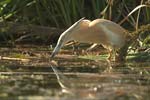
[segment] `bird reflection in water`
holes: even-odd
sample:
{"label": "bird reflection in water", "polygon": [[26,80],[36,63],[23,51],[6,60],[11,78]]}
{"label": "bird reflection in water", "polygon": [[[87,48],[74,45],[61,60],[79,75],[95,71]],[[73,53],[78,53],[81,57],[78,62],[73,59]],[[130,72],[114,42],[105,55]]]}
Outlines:
{"label": "bird reflection in water", "polygon": [[[98,93],[103,90],[103,86],[100,85],[102,84],[99,84],[95,86],[89,87],[87,88],[86,86],[81,88],[78,87],[75,82],[80,82],[81,81],[77,79],[79,78],[73,79],[71,79],[64,75],[61,71],[57,69],[58,65],[57,65],[56,61],[53,60],[52,59],[50,64],[52,65],[50,65],[56,76],[58,82],[62,90],[62,93],[69,94],[69,95],[74,97],[77,98],[81,98],[79,99],[83,98],[86,99],[84,98],[91,99],[96,99],[98,96],[99,98]],[[112,68],[111,65],[111,64],[109,60],[106,60],[106,62],[108,66],[108,68],[106,68],[105,73],[108,72],[110,72]],[[78,84],[80,83],[76,83]]]}

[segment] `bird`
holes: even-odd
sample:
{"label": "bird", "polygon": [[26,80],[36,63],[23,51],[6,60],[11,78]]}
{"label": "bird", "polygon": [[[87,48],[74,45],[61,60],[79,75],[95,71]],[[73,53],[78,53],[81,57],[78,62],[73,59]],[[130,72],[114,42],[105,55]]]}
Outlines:
{"label": "bird", "polygon": [[115,53],[117,49],[118,49],[124,46],[126,38],[125,39],[126,35],[125,32],[127,31],[122,27],[116,23],[112,21],[105,19],[96,19],[92,21],[84,18],[84,17],[75,22],[74,24],[61,34],[57,42],[56,46],[52,52],[51,57],[52,58],[54,57],[65,44],[66,43],[73,40],[82,43],[93,43],[100,44],[105,48],[108,50],[109,54],[108,59],[111,60],[113,53]]}

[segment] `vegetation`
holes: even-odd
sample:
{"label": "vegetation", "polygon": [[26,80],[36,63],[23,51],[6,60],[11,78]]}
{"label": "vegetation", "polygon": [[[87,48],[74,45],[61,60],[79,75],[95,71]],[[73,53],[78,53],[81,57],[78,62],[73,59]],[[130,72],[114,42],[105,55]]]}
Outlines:
{"label": "vegetation", "polygon": [[[28,100],[39,99],[68,100],[75,99],[82,100],[93,99],[97,100],[100,98],[108,100],[149,100],[150,95],[150,0],[0,0],[0,100],[18,100],[23,99]],[[107,54],[107,50],[106,50],[100,46],[98,48],[94,48],[93,52],[87,52],[84,50],[92,44],[82,44],[71,42],[67,44],[65,49],[59,53],[63,53],[54,58],[57,62],[50,60],[51,49],[53,51],[53,44],[50,49],[48,45],[51,44],[56,43],[60,34],[72,24],[82,17],[92,20],[98,18],[103,18],[111,20],[119,24],[127,30],[127,38],[126,45],[118,50],[116,58],[120,61],[124,61],[127,57],[127,63],[120,62],[122,63],[111,62],[106,60]],[[80,49],[76,51],[71,48],[73,43]],[[34,42],[38,45],[33,45]],[[81,56],[75,56],[79,54]],[[23,44],[24,42],[28,44]]]}
{"label": "vegetation", "polygon": [[[103,18],[111,20],[121,25],[125,28],[130,31],[130,33],[137,30],[139,26],[149,24],[150,20],[150,7],[149,9],[150,1],[148,0],[138,0],[140,1],[132,0],[1,0],[0,3],[0,34],[1,42],[5,42],[13,44],[19,37],[24,38],[30,36],[25,33],[32,34],[32,41],[34,38],[36,39],[40,39],[42,41],[46,40],[44,41],[53,40],[50,42],[56,42],[57,39],[59,35],[58,33],[62,31],[57,31],[51,32],[57,34],[57,36],[51,36],[53,35],[48,36],[43,34],[45,32],[47,34],[51,31],[46,31],[42,32],[46,29],[32,26],[31,25],[54,27],[58,28],[58,30],[67,28],[72,24],[82,17],[85,17],[92,20],[98,18]],[[141,31],[137,36],[138,41],[134,44],[143,44],[139,46],[149,47],[150,40],[149,31]],[[132,11],[135,12],[129,16],[130,17],[126,16]],[[22,33],[21,35],[11,34],[13,33]],[[122,19],[128,19],[124,22],[123,23],[124,20]],[[10,22],[14,24],[10,25]],[[47,37],[51,37],[52,38],[47,38]],[[132,45],[134,49],[135,45],[134,46]],[[142,5],[144,5],[143,7],[142,9]],[[36,38],[35,38],[35,34],[36,34]],[[133,11],[136,10],[138,11]],[[23,26],[26,25],[28,26]],[[37,30],[39,31],[34,31]]]}
{"label": "vegetation", "polygon": [[[1,0],[0,3],[0,20],[1,22],[6,21],[10,21],[17,22],[34,24],[38,24],[46,26],[60,27],[62,28],[67,27],[69,26],[80,18],[85,17],[89,19],[101,18],[102,17],[118,22],[122,20],[127,14],[137,6],[141,4],[149,4],[148,0],[135,1],[133,0],[84,0],[23,0],[25,1],[19,0]],[[150,22],[150,10],[149,8],[145,8],[140,11],[140,23],[138,24],[145,24],[149,22]],[[128,23],[129,23],[134,26],[138,12],[134,14],[128,19]]]}

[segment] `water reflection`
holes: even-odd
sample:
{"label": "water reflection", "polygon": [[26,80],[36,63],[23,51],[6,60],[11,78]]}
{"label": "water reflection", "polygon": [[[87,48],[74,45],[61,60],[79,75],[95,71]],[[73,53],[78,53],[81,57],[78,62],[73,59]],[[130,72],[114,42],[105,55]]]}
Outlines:
{"label": "water reflection", "polygon": [[72,84],[77,84],[72,82],[74,82],[75,81],[71,80],[65,76],[64,76],[62,72],[59,71],[56,67],[56,66],[51,65],[51,67],[53,70],[57,78],[57,80],[62,89],[62,90],[63,93],[67,93],[72,94],[70,95],[77,99],[79,96],[80,99],[84,97],[84,100],[86,98],[90,99],[94,99],[96,97],[96,93],[98,92],[100,86],[96,87],[86,88],[88,89],[83,88],[85,89],[79,88]]}
{"label": "water reflection", "polygon": [[[20,65],[16,66],[0,65],[0,100],[6,99],[11,100],[31,100],[35,99],[50,100],[121,100],[149,100],[150,96],[150,62],[139,63],[135,62],[122,64],[118,63],[103,61],[92,61],[88,60],[84,61],[78,60],[73,61],[59,61],[59,65],[53,64],[47,65],[43,67],[37,66],[26,66]],[[70,63],[69,66],[64,64],[66,62]],[[74,61],[75,63],[71,65]],[[52,69],[49,67],[52,66]]]}
{"label": "water reflection", "polygon": [[[52,69],[53,70],[55,75],[56,75],[57,80],[62,89],[63,94],[64,93],[67,93],[72,94],[71,88],[74,86],[70,86],[71,82],[67,77],[63,75],[64,74],[55,67],[57,66],[51,65],[50,65]],[[53,60],[52,63],[55,63]]]}
{"label": "water reflection", "polygon": [[[76,81],[74,80],[72,80],[63,75],[63,73],[59,71],[56,67],[56,66],[51,65],[52,68],[57,78],[58,82],[62,89],[62,93],[67,93],[74,97],[75,98],[76,97],[80,97],[80,98],[84,97],[89,98],[94,98],[95,96],[95,95],[97,88],[91,89],[93,88],[89,89],[91,88],[87,89],[81,89],[80,87],[80,89],[76,86],[74,85],[77,83],[72,83]],[[76,80],[77,82],[77,79]]]}
{"label": "water reflection", "polygon": [[[132,65],[128,64],[121,64],[121,66],[112,66],[112,64],[109,60],[104,63],[106,63],[105,70],[102,71],[104,72],[99,73],[99,75],[96,74],[92,76],[92,74],[88,75],[84,74],[86,75],[81,76],[77,75],[78,77],[78,79],[77,77],[73,80],[71,80],[67,77],[54,66],[51,65],[52,68],[57,78],[58,82],[62,89],[62,92],[65,93],[69,93],[72,98],[73,95],[74,100],[81,100],[85,99],[92,100],[121,100],[128,100],[126,99],[137,100],[146,99],[148,100],[150,97],[149,95],[150,91],[150,78],[145,78],[146,76],[141,75],[142,71],[140,67],[139,69],[139,65],[136,69],[135,64],[133,64],[134,66],[133,68]],[[94,81],[94,79],[95,79],[100,81],[92,82],[92,84],[88,84],[91,83],[88,81]],[[84,86],[79,85],[79,86],[76,84],[83,84],[84,82]],[[136,73],[136,71],[140,71],[140,73]],[[150,75],[148,71],[148,76]],[[79,78],[80,77],[82,77],[82,81],[81,78]],[[144,85],[141,83],[145,83]],[[124,72],[119,71],[121,70]],[[124,70],[125,68],[125,71],[122,70]],[[127,74],[126,72],[127,70]]]}

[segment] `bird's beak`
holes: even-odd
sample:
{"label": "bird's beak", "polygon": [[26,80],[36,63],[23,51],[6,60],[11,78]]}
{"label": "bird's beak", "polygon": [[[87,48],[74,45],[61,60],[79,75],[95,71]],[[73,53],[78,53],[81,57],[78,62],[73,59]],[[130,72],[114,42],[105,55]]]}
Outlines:
{"label": "bird's beak", "polygon": [[56,55],[56,52],[52,52],[50,59],[51,57],[51,59],[55,57],[54,56]]}
{"label": "bird's beak", "polygon": [[53,51],[50,58],[53,59],[56,54],[57,54],[60,49],[62,45],[62,43],[60,46],[60,44],[56,46]]}
{"label": "bird's beak", "polygon": [[70,35],[70,31],[74,30],[77,25],[84,19],[84,17],[82,18],[75,23],[64,32],[63,32],[59,38],[56,46],[52,53],[50,58],[53,59],[54,57],[58,52],[63,45],[65,43],[71,39],[68,39],[68,32]]}

